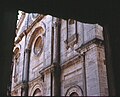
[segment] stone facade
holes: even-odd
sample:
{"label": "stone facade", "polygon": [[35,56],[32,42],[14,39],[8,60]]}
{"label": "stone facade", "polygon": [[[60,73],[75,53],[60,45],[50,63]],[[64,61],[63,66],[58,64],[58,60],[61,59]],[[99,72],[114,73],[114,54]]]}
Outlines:
{"label": "stone facade", "polygon": [[56,95],[67,96],[73,96],[77,95],[82,96],[107,96],[108,94],[107,76],[106,69],[105,57],[104,46],[103,29],[100,25],[96,24],[92,24],[82,23],[78,21],[71,19],[66,20],[57,18],[49,15],[42,15],[38,14],[26,13],[22,12],[21,18],[19,20],[17,24],[16,36],[14,44],[15,44],[13,51],[14,52],[13,59],[14,64],[13,67],[11,93],[12,96],[18,95],[19,96],[52,96]]}

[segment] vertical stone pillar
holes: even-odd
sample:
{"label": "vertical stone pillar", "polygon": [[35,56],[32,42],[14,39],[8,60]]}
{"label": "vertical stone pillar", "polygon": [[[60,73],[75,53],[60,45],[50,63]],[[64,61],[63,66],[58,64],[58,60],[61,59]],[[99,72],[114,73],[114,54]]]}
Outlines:
{"label": "vertical stone pillar", "polygon": [[28,96],[28,87],[29,73],[29,68],[30,54],[30,49],[25,49],[25,59],[23,71],[23,81],[22,92],[22,96]]}
{"label": "vertical stone pillar", "polygon": [[54,69],[53,72],[53,83],[54,81],[53,86],[53,93],[54,91],[53,96],[60,96],[61,91],[59,90],[61,89],[60,82],[60,75],[61,77],[60,68],[60,31],[61,27],[60,23],[60,19],[57,19],[56,22],[56,29],[55,27],[56,30],[54,34],[54,47],[53,62]]}
{"label": "vertical stone pillar", "polygon": [[[53,65],[53,55],[54,49],[53,51],[54,45],[54,30],[53,17],[52,18],[52,29],[51,42],[51,66]],[[51,80],[50,84],[51,82],[51,92],[50,95],[51,93],[50,97],[51,96],[53,95],[53,71],[51,67]]]}
{"label": "vertical stone pillar", "polygon": [[86,75],[86,67],[85,60],[86,62],[85,58],[85,54],[86,54],[84,51],[82,55],[83,59],[83,80],[84,90],[84,94],[83,92],[84,96],[87,96],[87,88]]}
{"label": "vertical stone pillar", "polygon": [[60,46],[59,39],[60,41],[59,37],[60,38],[59,34],[60,36],[60,32],[57,30],[59,30],[58,25],[59,27],[58,19],[56,19],[54,29],[54,48],[53,59],[53,63],[58,63],[59,61],[59,55],[60,51],[59,53]]}

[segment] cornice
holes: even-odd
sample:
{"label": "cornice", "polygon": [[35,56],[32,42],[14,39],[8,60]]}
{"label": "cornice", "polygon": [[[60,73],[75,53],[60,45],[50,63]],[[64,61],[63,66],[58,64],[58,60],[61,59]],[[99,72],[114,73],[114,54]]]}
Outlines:
{"label": "cornice", "polygon": [[79,53],[86,52],[94,47],[93,45],[92,47],[93,44],[97,46],[103,46],[104,45],[104,41],[100,39],[96,38],[95,38],[90,41],[84,44],[83,44],[78,48],[75,50]]}

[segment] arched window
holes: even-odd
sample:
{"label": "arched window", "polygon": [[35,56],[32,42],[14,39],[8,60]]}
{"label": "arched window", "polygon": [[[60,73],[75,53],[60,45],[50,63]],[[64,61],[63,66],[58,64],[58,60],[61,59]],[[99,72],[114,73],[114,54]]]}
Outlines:
{"label": "arched window", "polygon": [[37,55],[42,53],[43,43],[42,37],[40,35],[36,40],[34,46],[34,53]]}
{"label": "arched window", "polygon": [[33,95],[34,96],[42,96],[41,91],[41,90],[37,88],[34,92]]}

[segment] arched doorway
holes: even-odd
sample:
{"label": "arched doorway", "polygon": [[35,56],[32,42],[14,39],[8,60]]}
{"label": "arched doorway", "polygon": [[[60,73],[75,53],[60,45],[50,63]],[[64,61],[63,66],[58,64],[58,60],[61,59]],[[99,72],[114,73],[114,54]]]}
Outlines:
{"label": "arched doorway", "polygon": [[42,96],[41,90],[38,88],[34,91],[33,96]]}

